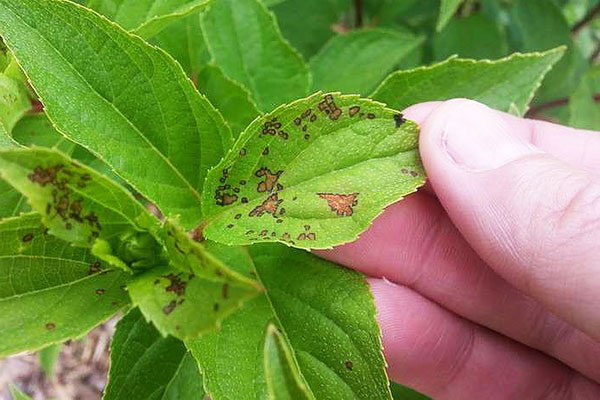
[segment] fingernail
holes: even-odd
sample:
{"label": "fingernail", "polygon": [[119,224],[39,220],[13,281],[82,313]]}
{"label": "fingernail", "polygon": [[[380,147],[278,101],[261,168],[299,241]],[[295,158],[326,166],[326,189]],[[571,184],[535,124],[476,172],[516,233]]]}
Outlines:
{"label": "fingernail", "polygon": [[525,156],[541,152],[529,143],[510,133],[508,125],[498,113],[480,104],[470,102],[465,104],[463,111],[446,120],[442,137],[442,146],[451,159],[456,163],[467,169],[481,171],[496,169]]}

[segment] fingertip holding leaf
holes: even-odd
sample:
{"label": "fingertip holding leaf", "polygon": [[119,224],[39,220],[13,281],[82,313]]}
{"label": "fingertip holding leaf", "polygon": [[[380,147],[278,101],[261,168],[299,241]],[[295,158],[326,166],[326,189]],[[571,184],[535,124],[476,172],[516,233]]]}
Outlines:
{"label": "fingertip holding leaf", "polygon": [[416,190],[425,183],[425,175],[418,152],[418,127],[414,122],[406,120],[399,112],[386,108],[383,104],[351,95],[317,93],[312,96],[280,107],[271,113],[254,121],[242,134],[234,146],[221,162],[208,173],[203,196],[203,212],[209,222],[203,232],[207,238],[231,245],[241,245],[262,242],[281,242],[299,248],[327,248],[354,240],[384,208]]}

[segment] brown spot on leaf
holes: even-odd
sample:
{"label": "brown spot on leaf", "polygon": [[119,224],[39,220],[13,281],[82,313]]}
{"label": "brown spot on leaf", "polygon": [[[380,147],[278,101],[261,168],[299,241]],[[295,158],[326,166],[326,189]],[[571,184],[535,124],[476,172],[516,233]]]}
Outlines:
{"label": "brown spot on leaf", "polygon": [[399,113],[394,115],[394,119],[396,128],[399,128],[407,121],[404,117],[402,113]]}
{"label": "brown spot on leaf", "polygon": [[34,236],[32,233],[27,233],[29,234],[24,235],[22,239],[22,240],[24,243],[31,242],[33,240]]}
{"label": "brown spot on leaf", "polygon": [[45,324],[45,328],[48,330],[54,330],[56,328],[56,324],[52,322],[49,322]]}
{"label": "brown spot on leaf", "polygon": [[278,194],[276,193],[267,198],[263,203],[252,210],[249,214],[250,217],[260,217],[266,213],[274,216],[279,206],[283,201],[283,200],[278,199]]}
{"label": "brown spot on leaf", "polygon": [[355,193],[347,195],[343,194],[321,193],[316,193],[319,197],[326,200],[331,210],[335,212],[339,216],[353,216],[353,207],[358,204],[357,196],[358,198],[359,193]]}
{"label": "brown spot on leaf", "polygon": [[101,269],[101,264],[98,260],[90,265],[88,271],[88,275],[91,275],[99,272],[103,269]]}
{"label": "brown spot on leaf", "polygon": [[376,118],[375,114],[371,113],[368,113],[367,115],[367,119],[374,119]]}
{"label": "brown spot on leaf", "polygon": [[353,369],[353,362],[350,360],[346,360],[344,363],[345,367],[350,371],[354,370]]}
{"label": "brown spot on leaf", "polygon": [[263,154],[265,156],[269,154],[269,147],[265,147],[262,153],[262,156]]}
{"label": "brown spot on leaf", "polygon": [[176,275],[172,273],[161,277],[168,279],[170,281],[170,285],[164,289],[167,292],[171,292],[175,293],[178,297],[184,295],[187,283],[180,278],[181,273]]}
{"label": "brown spot on leaf", "polygon": [[105,289],[96,289],[95,293],[98,295],[104,295],[105,293]]}
{"label": "brown spot on leaf", "polygon": [[356,114],[360,112],[360,106],[353,106],[349,108],[349,113],[350,117],[352,117],[356,115]]}
{"label": "brown spot on leaf", "polygon": [[328,115],[331,120],[337,121],[342,114],[342,110],[337,106],[333,97],[330,93],[323,98],[325,99],[318,104],[318,109]]}
{"label": "brown spot on leaf", "polygon": [[269,193],[273,191],[277,184],[280,177],[283,172],[281,170],[274,173],[269,169],[264,166],[255,172],[255,176],[260,178],[262,176],[263,180],[259,182],[257,187],[257,191],[261,193],[269,192]]}
{"label": "brown spot on leaf", "polygon": [[174,311],[177,306],[177,304],[175,300],[173,300],[170,302],[165,306],[164,306],[162,310],[165,315],[168,315]]}

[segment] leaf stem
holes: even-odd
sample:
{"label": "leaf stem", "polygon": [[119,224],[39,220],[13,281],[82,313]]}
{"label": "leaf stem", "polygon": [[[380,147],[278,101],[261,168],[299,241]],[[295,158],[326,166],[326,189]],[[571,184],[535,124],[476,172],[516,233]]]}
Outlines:
{"label": "leaf stem", "polygon": [[354,0],[355,18],[355,27],[357,28],[361,28],[363,27],[364,7],[363,0]]}
{"label": "leaf stem", "polygon": [[571,32],[574,36],[575,35],[590,22],[595,18],[598,13],[600,13],[600,3],[595,6],[591,8],[585,16],[571,28]]}
{"label": "leaf stem", "polygon": [[[569,98],[561,98],[557,99],[531,107],[527,113],[526,113],[525,117],[529,118],[533,118],[544,111],[557,107],[564,106],[569,103]],[[596,93],[594,96],[594,102],[600,102],[600,93]]]}

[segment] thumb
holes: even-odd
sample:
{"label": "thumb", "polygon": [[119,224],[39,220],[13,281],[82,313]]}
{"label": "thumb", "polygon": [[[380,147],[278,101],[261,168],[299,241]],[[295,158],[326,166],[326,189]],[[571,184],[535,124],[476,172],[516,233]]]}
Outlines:
{"label": "thumb", "polygon": [[508,281],[599,341],[600,339],[600,179],[591,173],[567,164],[537,148],[512,132],[502,114],[476,102],[465,100],[451,100],[438,106],[422,124],[421,153],[433,189],[454,223],[469,243],[494,270]]}

